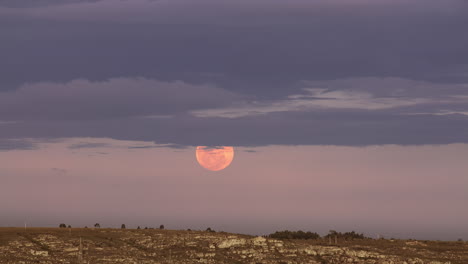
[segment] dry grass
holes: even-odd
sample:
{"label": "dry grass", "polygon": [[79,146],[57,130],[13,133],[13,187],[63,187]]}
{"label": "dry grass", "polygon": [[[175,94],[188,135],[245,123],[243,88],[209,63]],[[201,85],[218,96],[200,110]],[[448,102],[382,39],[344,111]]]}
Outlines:
{"label": "dry grass", "polygon": [[[44,242],[40,237],[53,236],[55,240],[65,247],[78,247],[80,237],[89,250],[87,254],[91,257],[113,256],[118,254],[137,256],[143,262],[158,259],[174,259],[176,255],[182,258],[188,251],[207,253],[211,239],[224,239],[233,234],[217,232],[217,233],[198,231],[168,230],[150,229],[113,229],[75,228],[71,229],[65,228],[17,228],[0,228],[0,247],[5,246],[14,241],[22,243],[30,243],[35,249],[48,251],[50,256],[66,258],[61,249],[54,248],[49,242]],[[420,258],[426,260],[449,261],[453,264],[468,264],[468,243],[462,242],[423,241],[407,240],[388,240],[382,239],[378,240],[368,239],[369,240],[338,241],[337,245],[330,245],[337,247],[377,252],[383,255],[399,256],[405,258]],[[325,240],[293,240],[284,242],[290,247],[311,245],[324,246],[330,246]],[[220,259],[219,263],[225,263],[221,260],[227,258],[225,250],[217,250],[216,258]],[[10,263],[21,260],[20,256],[10,256]],[[235,236],[249,239],[253,237],[246,235],[237,235]],[[198,243],[194,246],[189,243],[197,239]],[[145,239],[149,239],[151,243],[141,243]],[[100,251],[95,248],[103,248],[106,250]],[[161,248],[154,248],[155,243]],[[207,240],[199,240],[200,236]],[[1,255],[0,263],[4,263]]]}
{"label": "dry grass", "polygon": [[[435,241],[421,240],[423,241],[413,240],[385,239],[365,239],[363,240],[343,241],[339,241],[336,246],[333,242],[331,246],[344,247],[356,250],[370,250],[378,252],[385,255],[393,255],[408,258],[418,258],[437,261],[451,261],[452,264],[468,264],[468,242],[440,241]],[[328,241],[320,240],[295,240],[296,243],[300,243],[325,246],[330,246]]]}

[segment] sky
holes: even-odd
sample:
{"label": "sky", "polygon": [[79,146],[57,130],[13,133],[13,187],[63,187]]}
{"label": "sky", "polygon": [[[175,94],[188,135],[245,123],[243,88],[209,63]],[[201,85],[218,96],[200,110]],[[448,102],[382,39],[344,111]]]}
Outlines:
{"label": "sky", "polygon": [[[22,226],[25,221],[34,226],[57,226],[62,222],[76,226],[93,225],[98,221],[104,226],[158,226],[162,223],[168,228],[214,229],[240,233],[265,234],[278,230],[310,230],[324,234],[330,230],[363,232],[370,236],[430,239],[468,239],[468,173],[468,32],[468,2],[463,0],[237,0],[0,0],[0,226]],[[228,168],[218,172],[207,171],[197,164],[195,150],[197,146],[234,146],[234,160]]]}

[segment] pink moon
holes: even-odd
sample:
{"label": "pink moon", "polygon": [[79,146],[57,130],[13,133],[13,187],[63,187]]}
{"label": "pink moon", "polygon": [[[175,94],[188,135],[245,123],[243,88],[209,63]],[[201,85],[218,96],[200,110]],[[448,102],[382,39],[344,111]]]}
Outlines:
{"label": "pink moon", "polygon": [[234,156],[234,148],[230,146],[211,147],[203,146],[198,146],[196,149],[196,157],[199,164],[204,168],[211,171],[220,171],[226,168],[230,165],[233,160]]}

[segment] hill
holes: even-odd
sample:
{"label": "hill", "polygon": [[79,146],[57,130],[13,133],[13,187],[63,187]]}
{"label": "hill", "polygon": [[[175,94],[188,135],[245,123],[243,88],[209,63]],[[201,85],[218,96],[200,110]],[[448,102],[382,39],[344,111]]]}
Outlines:
{"label": "hill", "polygon": [[468,242],[449,242],[402,240],[370,240],[339,241],[335,244],[329,245],[329,241],[321,240],[281,240],[220,232],[145,229],[137,230],[133,229],[49,228],[0,228],[0,263],[28,264],[33,263],[49,264],[64,263],[126,263],[143,264],[158,263],[162,264],[193,263],[234,264],[238,263],[267,264],[271,263],[286,264],[300,263],[321,264],[333,263],[400,264],[438,264],[442,263],[461,264],[468,264]]}

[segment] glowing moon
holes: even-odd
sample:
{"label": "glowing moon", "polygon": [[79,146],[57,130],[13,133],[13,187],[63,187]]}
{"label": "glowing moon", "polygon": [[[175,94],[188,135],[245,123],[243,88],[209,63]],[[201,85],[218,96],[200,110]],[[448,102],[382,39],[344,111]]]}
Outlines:
{"label": "glowing moon", "polygon": [[213,171],[219,171],[224,169],[230,165],[234,157],[234,147],[224,146],[216,147],[198,146],[196,149],[196,157],[199,164],[204,168]]}

